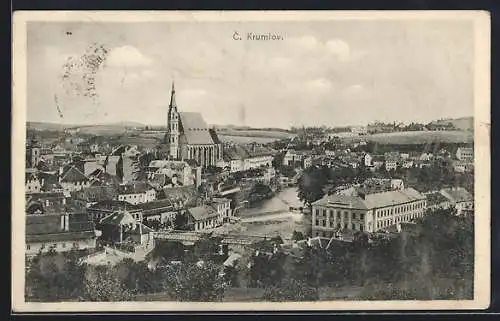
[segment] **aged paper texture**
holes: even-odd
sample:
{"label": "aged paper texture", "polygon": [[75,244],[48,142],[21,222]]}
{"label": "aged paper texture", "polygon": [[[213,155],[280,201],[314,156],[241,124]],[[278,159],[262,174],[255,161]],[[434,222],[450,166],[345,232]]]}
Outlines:
{"label": "aged paper texture", "polygon": [[357,310],[431,310],[488,308],[490,297],[490,14],[478,11],[309,12],[293,11],[259,12],[35,12],[15,12],[13,30],[13,98],[12,291],[14,312]]}

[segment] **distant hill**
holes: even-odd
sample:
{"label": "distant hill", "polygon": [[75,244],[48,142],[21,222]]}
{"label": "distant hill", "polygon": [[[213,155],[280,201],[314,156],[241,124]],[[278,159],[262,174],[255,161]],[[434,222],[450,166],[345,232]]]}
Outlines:
{"label": "distant hill", "polygon": [[463,118],[447,119],[443,119],[431,122],[434,124],[441,124],[452,123],[454,127],[458,130],[463,130],[467,131],[469,130],[473,130],[474,126],[474,118],[472,117],[461,117]]}
{"label": "distant hill", "polygon": [[43,122],[27,122],[27,128],[42,131],[56,131],[68,129],[80,129],[80,132],[89,133],[95,134],[103,132],[109,133],[118,132],[122,132],[130,128],[143,128],[146,126],[144,124],[137,122],[118,122],[114,123],[92,124],[87,125],[83,124],[79,125],[75,124],[62,124]]}

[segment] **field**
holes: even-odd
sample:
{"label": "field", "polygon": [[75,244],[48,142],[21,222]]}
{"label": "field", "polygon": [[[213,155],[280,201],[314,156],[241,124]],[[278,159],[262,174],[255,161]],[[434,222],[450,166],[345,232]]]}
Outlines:
{"label": "field", "polygon": [[266,144],[281,139],[279,138],[263,137],[241,136],[236,136],[224,135],[218,134],[219,139],[223,142],[230,142],[238,144],[246,144],[254,142],[260,144]]}
{"label": "field", "polygon": [[[392,144],[399,145],[422,144],[434,142],[447,143],[473,143],[474,138],[473,136],[473,132],[467,131],[414,131],[410,132],[403,132],[385,133],[368,135],[362,137],[368,142],[373,142],[381,144]],[[355,138],[349,137],[344,139],[348,141]]]}
{"label": "field", "polygon": [[273,138],[280,139],[285,138],[292,137],[295,135],[294,134],[284,131],[259,130],[222,130],[218,131],[219,136],[220,135],[234,136],[257,137]]}

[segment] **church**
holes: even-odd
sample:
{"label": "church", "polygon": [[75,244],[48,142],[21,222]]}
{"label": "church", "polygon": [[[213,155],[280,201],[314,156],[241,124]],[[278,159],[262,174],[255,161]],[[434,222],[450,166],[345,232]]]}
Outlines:
{"label": "church", "polygon": [[207,124],[200,113],[192,112],[179,112],[176,102],[176,96],[174,83],[172,81],[172,86],[170,102],[168,110],[167,129],[164,140],[164,153],[166,153],[168,159],[175,160],[194,160],[200,166],[205,168],[211,166],[216,166],[217,162],[222,158],[222,145],[218,138],[214,129],[209,129]]}

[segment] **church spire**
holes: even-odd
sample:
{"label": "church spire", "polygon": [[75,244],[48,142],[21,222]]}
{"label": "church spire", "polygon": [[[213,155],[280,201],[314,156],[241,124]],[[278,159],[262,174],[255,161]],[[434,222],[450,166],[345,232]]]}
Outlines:
{"label": "church spire", "polygon": [[171,98],[169,107],[171,108],[175,108],[175,109],[177,108],[175,96],[175,88],[174,81],[172,81]]}

